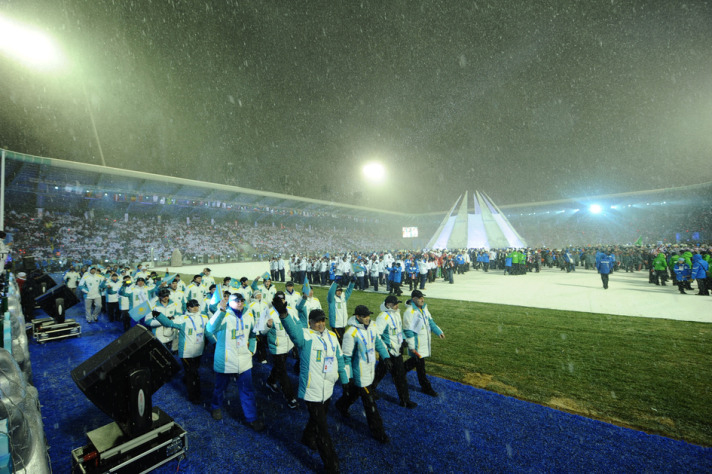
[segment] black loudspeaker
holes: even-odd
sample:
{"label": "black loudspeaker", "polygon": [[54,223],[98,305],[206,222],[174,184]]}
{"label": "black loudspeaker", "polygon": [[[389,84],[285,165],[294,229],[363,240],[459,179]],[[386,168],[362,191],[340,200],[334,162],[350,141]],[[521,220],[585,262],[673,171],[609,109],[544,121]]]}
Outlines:
{"label": "black loudspeaker", "polygon": [[35,257],[29,256],[25,256],[27,257],[22,257],[21,267],[22,271],[23,271],[29,275],[32,272],[38,271],[35,260]]}
{"label": "black loudspeaker", "polygon": [[152,427],[151,412],[151,396],[165,383],[180,371],[180,366],[169,350],[154,337],[149,330],[138,324],[112,342],[80,365],[71,371],[72,378],[83,393],[99,408],[116,422],[127,437],[133,438],[148,431]]}
{"label": "black loudspeaker", "polygon": [[51,288],[43,294],[35,298],[35,303],[44,310],[47,314],[60,324],[65,321],[65,310],[79,303],[79,301],[74,292],[62,284]]}

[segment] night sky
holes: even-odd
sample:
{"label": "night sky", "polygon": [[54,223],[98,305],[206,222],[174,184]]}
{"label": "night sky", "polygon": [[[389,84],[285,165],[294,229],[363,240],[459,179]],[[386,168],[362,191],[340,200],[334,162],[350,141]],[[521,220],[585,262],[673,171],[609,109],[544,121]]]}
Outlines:
{"label": "night sky", "polygon": [[[0,0],[0,16],[40,28],[57,41],[65,58],[62,66],[52,70],[31,69],[0,52],[0,147],[20,152],[96,164],[101,162],[89,115],[91,109],[107,165],[406,212],[446,210],[464,190],[485,190],[499,205],[660,188],[711,181],[712,173],[712,3],[672,1],[520,1],[303,1],[51,0]],[[359,168],[372,158],[384,162],[390,181],[378,186],[364,181]]]}

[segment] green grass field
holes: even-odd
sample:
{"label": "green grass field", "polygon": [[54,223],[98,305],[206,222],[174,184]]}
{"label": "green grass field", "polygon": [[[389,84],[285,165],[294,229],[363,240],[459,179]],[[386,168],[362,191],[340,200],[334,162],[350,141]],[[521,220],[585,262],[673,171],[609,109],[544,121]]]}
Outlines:
{"label": "green grass field", "polygon": [[[446,340],[434,339],[433,357],[426,364],[428,373],[502,394],[608,422],[705,446],[712,446],[712,343],[712,326],[702,323],[597,314],[425,298],[436,322],[445,332]],[[349,302],[350,312],[361,303],[377,313],[385,295],[354,291]],[[327,311],[326,289],[317,287],[315,293]]]}

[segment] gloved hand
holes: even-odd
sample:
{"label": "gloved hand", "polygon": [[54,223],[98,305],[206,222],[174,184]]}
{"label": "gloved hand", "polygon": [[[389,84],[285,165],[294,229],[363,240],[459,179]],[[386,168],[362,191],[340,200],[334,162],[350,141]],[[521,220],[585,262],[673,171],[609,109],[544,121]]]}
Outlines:
{"label": "gloved hand", "polygon": [[154,318],[161,314],[159,311],[154,310],[153,309],[152,314]]}
{"label": "gloved hand", "polygon": [[278,296],[276,294],[272,301],[272,304],[274,308],[280,315],[282,314],[286,314],[287,312],[287,304],[285,300],[282,296]]}
{"label": "gloved hand", "polygon": [[390,358],[386,358],[381,361],[382,364],[383,362],[385,369],[386,367],[387,372],[391,372],[393,365],[393,363],[391,359]]}

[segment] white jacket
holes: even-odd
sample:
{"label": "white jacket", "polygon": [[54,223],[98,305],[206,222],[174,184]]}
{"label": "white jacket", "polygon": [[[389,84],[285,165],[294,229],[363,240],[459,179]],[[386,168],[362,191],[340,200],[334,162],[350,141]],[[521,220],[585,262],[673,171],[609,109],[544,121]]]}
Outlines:
{"label": "white jacket", "polygon": [[331,398],[335,381],[340,380],[342,384],[348,383],[349,379],[345,370],[343,354],[335,333],[327,329],[322,333],[305,328],[287,316],[282,322],[293,343],[299,348],[300,360],[300,377],[298,397],[311,402],[322,402]]}
{"label": "white jacket", "polygon": [[379,337],[377,325],[371,322],[368,327],[364,327],[355,316],[350,318],[348,322],[349,326],[345,330],[342,343],[346,372],[358,387],[367,387],[371,385],[374,379],[376,359],[376,351],[384,359],[389,357],[387,349]]}
{"label": "white jacket", "polygon": [[403,316],[403,329],[411,356],[415,355],[416,351],[421,358],[429,357],[432,353],[431,349],[432,341],[431,331],[438,336],[444,332],[436,325],[425,303],[423,308],[419,309],[412,305],[405,310]]}
{"label": "white jacket", "polygon": [[[145,324],[151,328],[152,332],[161,343],[172,342],[177,336],[176,330],[170,327],[165,327],[154,317],[152,313],[149,313],[145,318]],[[165,316],[167,319],[172,320],[176,318],[182,311],[175,302],[170,300],[166,305],[163,305],[158,298],[154,298],[149,302],[152,311],[157,311]]]}
{"label": "white jacket", "polygon": [[212,316],[206,330],[217,339],[213,367],[215,372],[229,374],[240,374],[252,368],[252,359],[256,346],[256,340],[253,330],[255,322],[251,311],[244,309],[240,318],[229,306],[225,312],[220,309]]}
{"label": "white jacket", "polygon": [[387,347],[390,355],[395,356],[400,355],[400,349],[405,337],[403,333],[402,319],[399,311],[386,308],[384,304],[381,304],[381,312],[376,319],[375,323],[377,327],[379,336]]}

